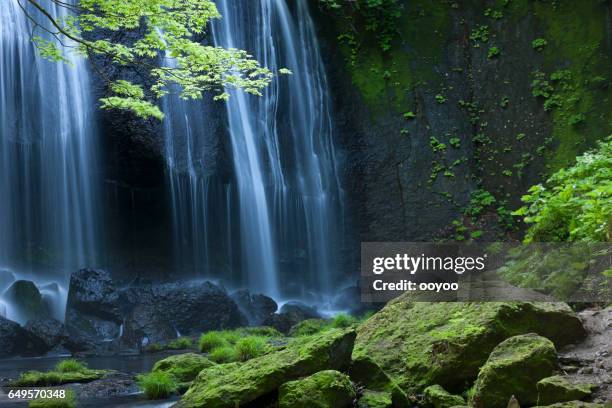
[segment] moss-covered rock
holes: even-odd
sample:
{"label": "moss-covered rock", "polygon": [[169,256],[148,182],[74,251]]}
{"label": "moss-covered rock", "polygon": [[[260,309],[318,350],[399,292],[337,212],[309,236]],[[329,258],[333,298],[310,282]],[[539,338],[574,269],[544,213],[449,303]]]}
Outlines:
{"label": "moss-covered rock", "polygon": [[192,381],[196,378],[200,371],[215,364],[202,355],[193,353],[187,353],[185,354],[173,355],[157,362],[152,369],[153,372],[165,372],[173,376],[178,383],[188,383]]}
{"label": "moss-covered rock", "polygon": [[448,408],[456,406],[461,406],[466,404],[464,398],[458,395],[454,395],[445,390],[444,388],[438,385],[428,386],[424,391],[424,400],[425,406],[435,408]]}
{"label": "moss-covered rock", "polygon": [[392,400],[392,396],[390,392],[379,391],[365,390],[362,395],[357,404],[357,408],[391,408],[394,406]]}
{"label": "moss-covered rock", "polygon": [[531,333],[512,337],[499,344],[492,352],[487,361],[480,371],[474,387],[474,394],[470,403],[476,408],[504,408],[513,395],[522,404],[533,404],[537,403],[538,392],[536,386],[538,381],[551,375],[557,367],[556,352],[554,345],[550,340],[536,334]]}
{"label": "moss-covered rock", "polygon": [[595,403],[591,403],[579,401],[569,401],[567,402],[557,403],[552,405],[540,406],[532,407],[535,408],[604,408],[604,404]]}
{"label": "moss-covered rock", "polygon": [[590,395],[592,386],[588,384],[577,384],[573,383],[563,376],[558,375],[556,376],[548,377],[541,380],[537,383],[538,397],[538,404],[543,405],[576,400],[582,400]]}
{"label": "moss-covered rock", "polygon": [[201,371],[190,388],[179,402],[178,407],[234,408],[236,406],[249,403],[278,389],[284,383],[328,369],[345,370],[349,365],[356,334],[353,329],[333,329],[315,336],[303,337],[292,341],[284,349],[241,363],[234,363],[212,366]]}
{"label": "moss-covered rock", "polygon": [[288,382],[282,385],[279,391],[279,408],[343,408],[352,406],[353,401],[356,395],[355,389],[348,376],[335,370],[325,370],[302,379]]}
{"label": "moss-covered rock", "polygon": [[23,373],[20,378],[12,382],[11,385],[19,387],[27,387],[54,386],[72,383],[85,383],[100,379],[110,372],[106,370],[93,370],[88,369],[81,371],[68,372],[50,371],[46,372],[30,371]]}
{"label": "moss-covered rock", "polygon": [[407,406],[409,403],[407,396],[401,389],[394,380],[389,377],[369,356],[357,356],[352,361],[349,373],[352,380],[361,385],[365,386],[370,390],[381,392],[389,393],[394,406]]}
{"label": "moss-covered rock", "polygon": [[429,385],[438,384],[451,392],[459,393],[469,387],[476,377],[479,369],[485,362],[495,346],[511,336],[534,332],[550,339],[558,346],[575,342],[584,337],[586,333],[579,319],[565,303],[498,302],[478,303],[430,303],[413,301],[409,295],[404,295],[391,302],[359,327],[353,357],[368,356],[375,362],[408,394],[420,393]]}

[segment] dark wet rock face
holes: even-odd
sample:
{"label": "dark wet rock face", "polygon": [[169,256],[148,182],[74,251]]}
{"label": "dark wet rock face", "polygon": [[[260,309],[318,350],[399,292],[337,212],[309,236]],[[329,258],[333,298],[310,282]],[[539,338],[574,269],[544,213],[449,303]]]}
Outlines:
{"label": "dark wet rock face", "polygon": [[196,334],[211,330],[235,328],[243,324],[246,320],[245,316],[240,312],[237,305],[223,289],[209,282],[199,283],[200,284],[176,283],[153,285],[143,287],[129,288],[122,293],[122,300],[129,311],[126,316],[126,330],[132,333],[134,337],[149,342],[155,342],[175,338],[179,335],[185,335]]}
{"label": "dark wet rock face", "polygon": [[231,297],[236,303],[243,314],[247,317],[249,326],[260,326],[277,311],[278,307],[277,303],[270,297],[260,294],[252,294],[247,290],[240,290],[233,293]]}
{"label": "dark wet rock face", "polygon": [[68,335],[63,324],[58,320],[51,318],[39,318],[37,319],[30,320],[25,324],[24,329],[33,335],[37,337],[46,348],[45,352],[51,350],[65,342],[67,339]]}
{"label": "dark wet rock face", "polygon": [[119,296],[114,283],[106,271],[90,269],[83,269],[71,275],[66,311],[66,327],[71,337],[81,339],[78,343],[89,343],[88,348],[98,349],[101,344],[108,346],[119,336],[123,320],[119,310]]}

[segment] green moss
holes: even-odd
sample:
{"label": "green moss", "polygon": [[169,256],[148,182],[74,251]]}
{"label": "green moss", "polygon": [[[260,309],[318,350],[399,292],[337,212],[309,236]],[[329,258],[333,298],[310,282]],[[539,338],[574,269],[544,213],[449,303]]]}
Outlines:
{"label": "green moss", "polygon": [[484,366],[480,369],[477,380],[474,386],[475,391],[470,403],[476,408],[485,408],[505,405],[513,395],[523,404],[536,404],[538,399],[538,392],[536,388],[536,383],[543,378],[550,376],[557,367],[557,358],[554,344],[546,338],[530,333],[509,338],[495,347]]}
{"label": "green moss", "polygon": [[155,363],[152,370],[154,372],[164,372],[170,374],[179,383],[187,383],[193,381],[199,372],[205,368],[212,366],[214,363],[204,356],[199,354],[191,353],[185,353],[168,357]]}
{"label": "green moss", "polygon": [[29,371],[21,374],[20,378],[10,384],[21,387],[46,386],[52,386],[73,383],[84,383],[93,381],[103,377],[109,372],[105,370],[95,370],[89,369],[84,363],[71,359],[61,361],[57,364],[55,370],[46,372],[34,371]]}
{"label": "green moss", "polygon": [[451,394],[442,387],[438,385],[433,385],[426,388],[423,393],[424,394],[423,398],[425,403],[429,406],[433,408],[448,408],[457,406],[461,406],[465,405],[465,400],[460,396]]}
{"label": "green moss", "polygon": [[[549,71],[555,71],[561,67],[569,72],[571,79],[570,84],[557,91],[559,107],[553,113],[553,134],[557,147],[546,157],[552,171],[565,166],[579,154],[608,132],[612,127],[612,88],[592,88],[588,86],[593,78],[609,76],[611,61],[605,49],[607,34],[605,5],[599,1],[577,3],[557,2],[556,8],[545,2],[533,2],[534,11],[545,27],[548,45],[542,52],[545,58],[544,68]],[[584,124],[579,129],[575,125],[576,114],[583,119]]]}
{"label": "green moss", "polygon": [[36,399],[29,402],[28,405],[29,408],[76,408],[77,406],[76,398],[74,392],[70,390],[64,390],[66,394],[64,398],[54,398]]}
{"label": "green moss", "polygon": [[213,366],[201,371],[191,387],[185,394],[178,405],[183,408],[199,407],[216,408],[231,408],[251,402],[258,398],[278,389],[284,382],[294,380],[327,369],[343,370],[348,366],[356,332],[350,329],[333,329],[316,335],[292,340],[285,348],[241,363],[232,363]]}
{"label": "green moss", "polygon": [[397,24],[398,35],[388,50],[383,50],[367,31],[357,28],[357,32],[352,32],[355,22],[345,19],[338,20],[336,25],[341,43],[341,49],[347,60],[347,70],[351,77],[352,82],[360,92],[374,116],[381,114],[388,114],[390,107],[400,114],[413,110],[413,101],[410,94],[416,85],[427,84],[433,87],[438,85],[441,80],[435,70],[435,65],[439,63],[442,57],[446,40],[445,36],[451,23],[448,8],[441,2],[431,2],[424,0],[418,0],[405,3]]}
{"label": "green moss", "polygon": [[357,403],[357,408],[392,408],[393,406],[391,394],[387,392],[373,391],[366,389]]}
{"label": "green moss", "polygon": [[564,402],[576,400],[581,400],[591,395],[594,385],[573,383],[563,376],[557,375],[558,376],[548,377],[541,380],[537,383],[538,397],[538,404],[546,405],[560,402]]}
{"label": "green moss", "polygon": [[348,376],[337,371],[333,370],[325,370],[302,379],[288,382],[282,385],[279,390],[279,408],[346,408],[351,407],[356,394],[355,390]]}
{"label": "green moss", "polygon": [[580,321],[571,311],[567,305],[557,304],[513,303],[436,303],[416,302],[407,294],[391,302],[359,327],[353,358],[369,357],[378,365],[404,390],[411,394],[421,392],[427,385],[438,384],[453,392],[463,391],[476,377],[479,369],[497,344],[510,336],[524,333],[535,332],[550,338],[559,344],[567,344],[583,337],[585,333]]}

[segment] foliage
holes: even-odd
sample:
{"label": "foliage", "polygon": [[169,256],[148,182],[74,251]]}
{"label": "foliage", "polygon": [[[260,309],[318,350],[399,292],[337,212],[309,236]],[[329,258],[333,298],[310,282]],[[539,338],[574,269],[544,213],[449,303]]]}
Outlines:
{"label": "foliage", "polygon": [[524,217],[525,222],[530,225],[525,238],[525,242],[602,241],[610,241],[612,237],[611,231],[612,215],[612,137],[608,137],[605,141],[600,142],[596,149],[578,157],[575,164],[569,168],[560,170],[551,176],[544,185],[540,184],[531,187],[528,194],[522,197],[522,201],[527,204],[514,213]]}
{"label": "foliage", "polygon": [[334,328],[344,328],[349,327],[357,323],[357,320],[353,317],[345,313],[340,313],[333,318],[330,325]]}
{"label": "foliage", "polygon": [[193,381],[200,371],[215,364],[212,362],[202,354],[190,353],[184,353],[186,354],[173,355],[156,362],[152,370],[153,372],[162,371],[172,375],[179,384],[184,384]]}
{"label": "foliage", "polygon": [[232,362],[238,360],[238,355],[235,348],[229,345],[224,345],[215,348],[211,350],[210,354],[208,356],[210,360],[220,364]]}
{"label": "foliage", "polygon": [[264,354],[270,350],[270,346],[269,346],[265,337],[257,336],[249,336],[242,338],[236,342],[235,349],[236,355],[238,360],[242,361],[246,361],[252,358],[260,356]]}
{"label": "foliage", "polygon": [[488,59],[492,59],[497,57],[499,56],[501,52],[499,48],[496,46],[492,46],[494,47],[490,47],[488,51],[487,56]]}
{"label": "foliage", "polygon": [[208,352],[218,347],[224,346],[228,344],[225,333],[221,331],[211,331],[206,333],[202,334],[199,340],[199,348],[201,352]]}
{"label": "foliage", "polygon": [[167,348],[173,350],[179,350],[191,348],[193,345],[193,339],[189,337],[180,337],[174,340],[173,340],[168,343]]}
{"label": "foliage", "polygon": [[56,371],[65,373],[70,372],[86,372],[88,369],[86,365],[82,362],[74,359],[67,359],[59,362],[55,367]]}
{"label": "foliage", "polygon": [[[397,27],[397,21],[401,14],[402,7],[400,0],[357,0],[353,2],[338,0],[319,0],[320,4],[326,9],[342,13],[352,19],[356,18],[361,21],[366,32],[373,33],[377,38],[379,47],[383,51],[389,51],[391,48],[391,44],[396,35]],[[355,39],[355,33],[345,33],[345,39]],[[356,53],[358,45],[353,43],[353,47]]]}
{"label": "foliage", "polygon": [[176,392],[177,388],[176,380],[169,373],[162,371],[153,371],[153,372],[137,376],[137,381],[139,386],[143,391],[145,395],[149,399],[163,399],[167,398],[175,392]]}
{"label": "foliage", "polygon": [[[160,119],[164,116],[154,100],[166,95],[172,90],[177,90],[183,99],[196,99],[202,97],[203,92],[213,92],[216,100],[229,98],[228,89],[242,89],[248,93],[259,95],[262,89],[270,83],[273,75],[245,51],[205,45],[200,41],[206,33],[208,23],[221,17],[213,0],[189,0],[178,2],[171,0],[79,0],[76,4],[55,2],[56,7],[68,9],[66,13],[57,13],[57,18],[36,0],[28,0],[30,8],[24,10],[35,24],[35,29],[45,31],[45,38],[34,35],[33,40],[42,56],[53,61],[69,61],[69,52],[84,57],[103,56],[117,66],[138,65],[139,71],[152,80],[152,85],[146,91],[132,81],[122,80],[108,83],[112,96],[101,99],[102,107],[129,110],[142,118],[153,117]],[[117,40],[117,32],[130,32],[136,38],[128,44]],[[97,39],[89,38],[95,30]],[[57,44],[65,45],[62,50]],[[278,73],[289,73],[285,70]]]}
{"label": "foliage", "polygon": [[543,38],[538,38],[532,41],[532,47],[537,51],[541,51],[545,48],[547,44],[547,40]]}
{"label": "foliage", "polygon": [[496,201],[495,197],[489,192],[485,190],[479,189],[472,192],[469,205],[464,211],[464,214],[470,216],[474,217],[478,217],[484,210],[486,208],[494,204]]}

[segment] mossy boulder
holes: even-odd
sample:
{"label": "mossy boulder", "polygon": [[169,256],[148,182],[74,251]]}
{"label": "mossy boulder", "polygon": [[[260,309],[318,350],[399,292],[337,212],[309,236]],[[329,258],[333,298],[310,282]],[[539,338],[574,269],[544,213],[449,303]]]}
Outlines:
{"label": "mossy boulder", "polygon": [[448,408],[452,407],[465,405],[465,401],[464,398],[458,395],[454,395],[445,390],[444,388],[439,385],[433,385],[428,387],[424,391],[423,399],[425,407],[438,408]]}
{"label": "mossy boulder", "polygon": [[357,356],[352,360],[349,374],[352,380],[360,385],[366,386],[369,390],[389,393],[394,406],[407,406],[409,401],[406,395],[392,378],[391,379],[369,356]]}
{"label": "mossy boulder", "polygon": [[155,364],[152,370],[154,372],[165,372],[173,376],[178,383],[189,383],[196,378],[200,371],[215,364],[203,355],[194,353],[187,353],[185,354],[173,355],[157,362]]}
{"label": "mossy boulder", "polygon": [[604,408],[604,404],[595,403],[591,403],[580,401],[569,401],[567,402],[557,403],[550,405],[532,407],[535,408]]}
{"label": "mossy boulder", "polygon": [[357,404],[357,408],[391,408],[394,406],[392,400],[392,396],[390,392],[379,391],[365,390],[362,395]]}
{"label": "mossy boulder", "polygon": [[555,347],[552,341],[533,333],[512,337],[499,344],[492,352],[487,361],[480,371],[474,387],[474,393],[470,403],[476,408],[504,408],[510,399],[514,395],[521,404],[533,404],[537,403],[538,392],[536,386],[538,381],[551,375],[554,370],[558,367]]}
{"label": "mossy boulder", "polygon": [[426,303],[414,301],[408,293],[388,304],[359,327],[353,357],[368,356],[375,362],[409,395],[421,393],[428,385],[438,384],[451,392],[458,393],[470,386],[495,346],[509,337],[533,332],[550,339],[558,346],[575,343],[587,335],[580,320],[565,303],[498,302],[472,303],[453,302]]}
{"label": "mossy boulder", "polygon": [[348,376],[335,370],[325,370],[302,379],[288,382],[282,385],[279,391],[279,408],[342,408],[351,407],[356,395],[355,389]]}
{"label": "mossy boulder", "polygon": [[212,366],[201,371],[190,388],[178,403],[178,407],[234,408],[239,405],[246,404],[275,391],[285,382],[298,379],[327,369],[344,370],[348,368],[356,334],[354,329],[333,329],[317,335],[294,339],[284,349],[240,363],[231,363]]}
{"label": "mossy boulder", "polygon": [[591,391],[592,385],[588,384],[578,384],[573,383],[563,376],[557,375],[556,376],[548,377],[541,380],[537,383],[538,397],[538,404],[549,404],[577,400],[581,400],[591,395]]}

